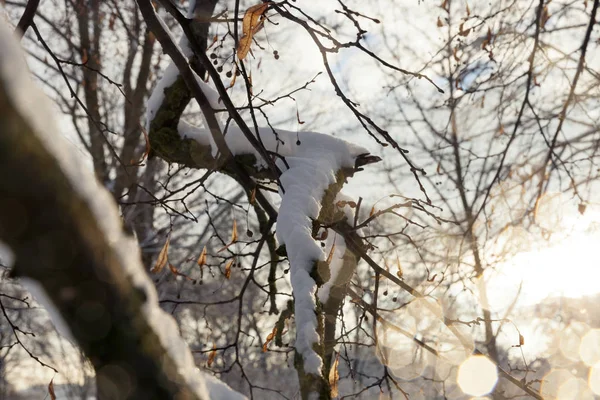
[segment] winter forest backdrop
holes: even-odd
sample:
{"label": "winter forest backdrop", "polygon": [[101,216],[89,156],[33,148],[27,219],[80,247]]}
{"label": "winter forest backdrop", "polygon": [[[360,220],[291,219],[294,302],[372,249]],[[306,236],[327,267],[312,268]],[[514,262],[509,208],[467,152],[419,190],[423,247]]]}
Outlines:
{"label": "winter forest backdrop", "polygon": [[375,0],[371,1],[79,0],[1,0],[0,13],[0,399],[339,398],[390,399],[600,399],[600,255],[595,247],[600,241],[600,31],[597,0]]}

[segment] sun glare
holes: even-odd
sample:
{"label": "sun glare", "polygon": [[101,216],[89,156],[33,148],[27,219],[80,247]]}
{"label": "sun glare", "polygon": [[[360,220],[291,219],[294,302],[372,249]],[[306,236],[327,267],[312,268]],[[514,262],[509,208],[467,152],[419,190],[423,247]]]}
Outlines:
{"label": "sun glare", "polygon": [[457,382],[464,393],[473,396],[483,396],[491,392],[495,386],[498,380],[497,369],[494,363],[484,356],[472,356],[462,363],[459,368],[457,378]]}

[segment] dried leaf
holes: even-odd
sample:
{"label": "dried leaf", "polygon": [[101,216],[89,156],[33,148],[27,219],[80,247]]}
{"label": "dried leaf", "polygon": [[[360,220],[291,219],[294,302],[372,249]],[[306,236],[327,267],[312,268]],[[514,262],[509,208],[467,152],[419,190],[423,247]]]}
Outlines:
{"label": "dried leaf", "polygon": [[[460,61],[459,57],[457,56],[458,46],[455,46],[453,50],[453,56],[456,62]],[[459,80],[455,81],[458,82],[458,81]]]}
{"label": "dried leaf", "polygon": [[234,262],[234,259],[232,259],[226,264],[225,271],[225,275],[226,279],[230,279],[231,273],[231,268]]}
{"label": "dried leaf", "polygon": [[207,361],[207,366],[210,367],[213,363],[215,359],[217,351],[216,349],[216,345],[213,343],[212,351],[210,352],[209,357]]}
{"label": "dried leaf", "polygon": [[109,20],[109,29],[114,31],[114,27],[116,18],[116,13],[113,12],[110,17]]}
{"label": "dried leaf", "polygon": [[176,276],[180,276],[190,281],[193,281],[193,279],[187,275],[179,271],[173,264],[169,263],[169,268],[171,273]]}
{"label": "dried leaf", "polygon": [[53,382],[53,379],[51,379],[51,381],[48,386],[48,391],[51,400],[56,400],[57,398],[55,394]]}
{"label": "dried leaf", "polygon": [[436,167],[436,172],[438,175],[441,174],[441,162],[442,161],[438,162],[437,169]]}
{"label": "dried leaf", "polygon": [[397,257],[397,267],[398,271],[397,272],[397,276],[402,279],[403,277],[403,272],[400,260],[399,259],[398,254]]}
{"label": "dried leaf", "polygon": [[83,51],[81,63],[84,64],[86,64],[87,63],[89,58],[88,55],[86,47],[85,49],[84,47]]}
{"label": "dried leaf", "polygon": [[375,207],[374,205],[371,209],[369,216],[370,217],[372,217],[374,215],[375,211]]}
{"label": "dried leaf", "polygon": [[237,240],[238,239],[237,226],[236,220],[234,218],[233,223],[231,239],[230,243],[225,246],[219,250],[218,249],[218,253],[220,253],[224,251],[234,244]]}
{"label": "dried leaf", "polygon": [[159,254],[155,264],[153,268],[149,271],[152,273],[157,273],[161,271],[167,263],[168,259],[168,252],[171,236],[169,235]]}
{"label": "dried leaf", "polygon": [[457,33],[461,36],[465,37],[470,33],[471,29],[472,28],[469,28],[465,30],[464,27],[464,23],[465,22],[461,23],[459,27],[459,32]]}
{"label": "dried leaf", "polygon": [[277,327],[275,326],[272,331],[267,337],[265,343],[264,343],[262,348],[263,352],[267,352],[268,348],[267,347],[270,342],[274,339],[277,333]]}
{"label": "dried leaf", "polygon": [[519,346],[523,346],[525,344],[525,340],[523,335],[521,334],[519,334]]}
{"label": "dried leaf", "polygon": [[330,265],[331,261],[332,261],[336,246],[335,241],[336,243],[337,233],[336,236],[334,238],[333,243],[326,261],[328,265],[329,263]]}
{"label": "dried leaf", "polygon": [[237,224],[235,218],[233,221],[232,233],[231,237],[231,241],[232,243],[237,241],[238,237],[237,228]]}
{"label": "dried leaf", "polygon": [[251,45],[254,34],[255,34],[262,28],[264,19],[264,14],[269,6],[269,2],[265,3],[261,3],[248,8],[244,16],[242,26],[242,37],[240,38],[237,50],[237,55],[239,60],[243,60],[247,55],[250,50]]}
{"label": "dried leaf", "polygon": [[237,73],[233,73],[233,76],[231,81],[229,85],[229,88],[232,88],[235,84],[236,83]]}
{"label": "dried leaf", "polygon": [[443,23],[440,17],[438,17],[437,22],[437,27],[443,27]]}
{"label": "dried leaf", "polygon": [[301,121],[300,118],[298,108],[297,111],[297,122],[300,124],[304,124],[305,122],[306,121]]}
{"label": "dried leaf", "polygon": [[198,266],[200,266],[200,267],[206,264],[207,254],[207,249],[205,245],[197,261]]}
{"label": "dried leaf", "polygon": [[581,202],[578,206],[578,212],[582,215],[584,215],[585,211],[586,211],[587,205],[582,203]]}
{"label": "dried leaf", "polygon": [[493,38],[493,36],[490,28],[488,25],[488,29],[486,38],[482,43],[482,49],[484,49],[489,45],[490,45]]}
{"label": "dried leaf", "polygon": [[141,157],[138,161],[132,160],[131,161],[131,165],[141,165],[143,162],[148,156],[150,152],[151,148],[148,134],[141,124],[138,124],[144,136],[145,142],[145,150]]}
{"label": "dried leaf", "polygon": [[550,19],[551,15],[549,12],[547,4],[546,6],[544,6],[541,17],[541,27],[545,27],[546,24],[549,19]]}
{"label": "dried leaf", "polygon": [[254,187],[251,193],[250,199],[249,202],[252,205],[254,205],[256,199],[256,195],[257,189],[258,188]]}
{"label": "dried leaf", "polygon": [[466,9],[467,17],[469,17],[471,12],[468,3],[466,3]]}
{"label": "dried leaf", "polygon": [[329,374],[329,382],[331,389],[331,398],[334,398],[338,396],[338,388],[339,374],[338,370],[339,358],[339,353],[337,353],[336,357],[333,363],[332,364]]}
{"label": "dried leaf", "polygon": [[496,135],[497,137],[499,136],[503,136],[501,135],[505,134],[504,126],[501,124],[498,131]]}

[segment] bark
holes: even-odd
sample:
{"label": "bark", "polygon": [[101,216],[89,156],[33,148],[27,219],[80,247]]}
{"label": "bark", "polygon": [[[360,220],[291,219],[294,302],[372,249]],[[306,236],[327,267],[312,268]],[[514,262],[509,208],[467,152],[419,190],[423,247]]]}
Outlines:
{"label": "bark", "polygon": [[146,300],[146,293],[134,286],[116,254],[109,238],[105,237],[99,223],[86,202],[62,171],[57,161],[46,149],[34,132],[34,128],[17,107],[0,78],[0,177],[0,239],[9,246],[15,255],[16,263],[12,273],[16,276],[26,276],[39,282],[60,312],[75,338],[94,366],[99,384],[98,399],[196,399],[177,370],[175,362],[169,355],[150,326],[141,309]]}

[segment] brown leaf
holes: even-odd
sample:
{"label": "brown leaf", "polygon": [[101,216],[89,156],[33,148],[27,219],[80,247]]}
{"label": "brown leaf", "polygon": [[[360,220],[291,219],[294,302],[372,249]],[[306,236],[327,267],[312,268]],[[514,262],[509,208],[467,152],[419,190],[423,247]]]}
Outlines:
{"label": "brown leaf", "polygon": [[491,33],[491,29],[488,25],[488,29],[486,38],[482,43],[482,49],[484,49],[489,45],[490,45],[493,38],[492,31]]}
{"label": "brown leaf", "polygon": [[197,261],[198,266],[202,267],[202,266],[206,264],[207,254],[207,249],[205,245]]}
{"label": "brown leaf", "polygon": [[523,335],[521,334],[519,334],[519,346],[523,346],[525,343],[525,339]]}
{"label": "brown leaf", "polygon": [[255,34],[262,28],[264,20],[264,14],[270,5],[268,3],[261,3],[248,8],[244,16],[242,24],[242,37],[240,38],[237,50],[237,55],[239,60],[243,60],[247,55],[250,50],[251,45],[254,34]]}
{"label": "brown leaf", "polygon": [[338,370],[339,358],[339,353],[337,353],[336,357],[331,366],[331,368],[329,374],[329,382],[331,389],[331,398],[334,398],[338,396],[338,388],[339,374]]}
{"label": "brown leaf", "polygon": [[333,240],[333,243],[326,261],[328,265],[329,263],[330,265],[331,261],[332,261],[336,246],[335,241],[336,243],[337,233]]}
{"label": "brown leaf", "polygon": [[84,47],[83,51],[81,63],[84,64],[86,64],[87,63],[89,58],[88,55],[86,47],[85,49]]}
{"label": "brown leaf", "polygon": [[457,33],[461,36],[465,37],[470,33],[471,29],[472,28],[469,28],[465,30],[464,27],[464,23],[465,22],[461,23],[459,27],[459,32]]}
{"label": "brown leaf", "polygon": [[193,281],[193,279],[187,275],[179,271],[173,264],[169,263],[169,268],[171,273],[176,276],[180,276],[190,281]]}
{"label": "brown leaf", "polygon": [[443,23],[440,17],[438,17],[437,22],[437,27],[443,27]]}
{"label": "brown leaf", "polygon": [[466,5],[466,9],[467,17],[469,17],[471,12],[469,6],[467,2]]}
{"label": "brown leaf", "polygon": [[233,77],[229,85],[229,88],[232,88],[235,84],[236,83],[237,73],[234,72],[233,75]]}
{"label": "brown leaf", "polygon": [[152,273],[157,273],[161,271],[167,263],[168,259],[168,252],[170,241],[171,236],[169,235],[159,254],[155,264],[153,268],[149,271]]}
{"label": "brown leaf", "polygon": [[234,244],[237,240],[238,239],[237,226],[236,220],[234,218],[233,223],[231,239],[230,243],[225,246],[219,250],[218,249],[218,253],[225,251],[227,249]]}
{"label": "brown leaf", "polygon": [[267,337],[265,343],[264,343],[262,348],[263,352],[265,352],[269,349],[267,347],[270,342],[274,339],[276,334],[277,334],[277,327],[275,326],[271,332]]}
{"label": "brown leaf", "polygon": [[403,277],[403,271],[398,255],[397,256],[397,267],[398,271],[397,272],[397,276],[402,279]]}
{"label": "brown leaf", "polygon": [[231,240],[232,243],[237,241],[238,237],[237,228],[237,224],[235,218],[233,221],[232,231]]}
{"label": "brown leaf", "polygon": [[131,165],[141,165],[143,162],[148,156],[150,152],[151,148],[148,134],[146,130],[147,129],[144,129],[142,125],[138,123],[139,126],[143,134],[145,141],[145,150],[141,157],[138,161],[132,160],[131,161]]}
{"label": "brown leaf", "polygon": [[305,122],[306,121],[301,121],[299,114],[299,110],[297,108],[297,122],[300,124],[304,124]]}
{"label": "brown leaf", "polygon": [[583,203],[580,203],[578,206],[578,212],[582,215],[584,215],[585,211],[586,211],[587,205]]}
{"label": "brown leaf", "polygon": [[55,400],[57,399],[55,394],[53,382],[53,379],[51,379],[51,381],[48,386],[48,391],[51,400]]}
{"label": "brown leaf", "polygon": [[[457,56],[458,46],[455,46],[453,50],[453,56],[456,62],[460,61],[459,57]],[[458,81],[459,80],[455,81],[458,82]]]}
{"label": "brown leaf", "polygon": [[549,12],[547,4],[545,7],[544,5],[543,11],[541,17],[541,25],[542,29],[546,24],[549,19],[550,19],[551,15]]}
{"label": "brown leaf", "polygon": [[375,211],[375,207],[374,205],[371,209],[369,216],[370,217],[372,217],[374,215]]}
{"label": "brown leaf", "polygon": [[254,187],[251,193],[250,199],[249,202],[252,205],[254,205],[256,199],[256,195],[257,187]]}
{"label": "brown leaf", "polygon": [[231,273],[231,268],[234,262],[234,259],[232,259],[226,264],[225,271],[225,275],[226,279],[230,279]]}
{"label": "brown leaf", "polygon": [[213,343],[212,351],[210,352],[209,357],[207,361],[207,366],[210,367],[213,363],[215,359],[217,351],[216,349],[216,345]]}
{"label": "brown leaf", "polygon": [[110,17],[109,20],[109,28],[110,30],[114,30],[114,26],[116,18],[116,14],[113,12]]}

